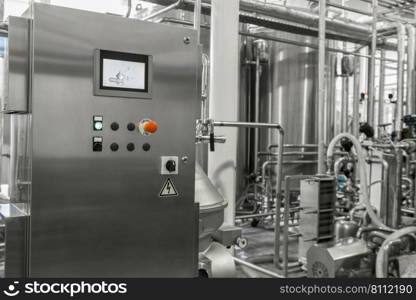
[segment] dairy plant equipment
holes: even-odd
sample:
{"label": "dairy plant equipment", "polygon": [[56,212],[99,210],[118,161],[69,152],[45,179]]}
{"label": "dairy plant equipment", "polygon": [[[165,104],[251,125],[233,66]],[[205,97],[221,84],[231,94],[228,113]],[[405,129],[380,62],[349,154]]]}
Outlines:
{"label": "dairy plant equipment", "polygon": [[6,247],[4,277],[80,277],[84,276],[107,277],[192,277],[197,275],[198,253],[198,205],[194,204],[195,152],[195,125],[201,53],[196,41],[196,33],[192,30],[36,3],[33,7],[33,17],[10,17],[6,55],[6,83],[7,89],[2,106],[3,114],[11,114],[11,133],[10,204],[0,204]]}
{"label": "dairy plant equipment", "polygon": [[[261,1],[239,0],[239,10],[229,8],[240,23],[240,77],[239,122],[218,122],[214,113],[201,114],[199,140],[209,140],[213,151],[215,142],[223,142],[227,137],[214,136],[214,127],[223,125],[251,129],[239,133],[238,147],[236,211],[235,223],[243,227],[263,227],[243,229],[257,243],[258,251],[238,251],[234,259],[246,276],[255,277],[262,275],[275,278],[300,276],[319,277],[392,277],[408,276],[403,267],[414,265],[416,249],[415,188],[415,156],[416,152],[414,74],[415,35],[414,25],[407,22],[404,14],[397,11],[394,19],[384,19],[382,11],[390,13],[384,1],[372,1],[373,7],[356,9],[349,3],[341,6],[319,0],[319,9],[309,1]],[[224,1],[210,1],[198,7],[197,1],[147,0],[164,6],[172,4],[149,16],[159,16],[159,21],[211,31],[213,37],[224,20],[216,14]],[[194,23],[182,16],[176,20],[166,13],[175,10],[194,11]],[[267,229],[274,229],[272,252],[266,254],[260,248],[269,241],[263,235]],[[210,93],[202,106],[221,106],[222,97]],[[272,131],[258,130],[272,124],[278,125],[279,142]],[[216,51],[209,59],[214,64],[220,60],[215,55],[220,47],[215,42],[210,47]],[[230,48],[235,46],[223,40],[223,46]],[[206,18],[211,11],[211,19]]]}

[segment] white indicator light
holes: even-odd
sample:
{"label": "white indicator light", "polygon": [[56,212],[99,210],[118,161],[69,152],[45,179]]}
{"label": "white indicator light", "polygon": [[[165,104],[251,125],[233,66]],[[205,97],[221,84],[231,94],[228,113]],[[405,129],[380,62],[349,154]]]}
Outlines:
{"label": "white indicator light", "polygon": [[102,130],[103,128],[103,123],[101,122],[95,122],[94,125],[95,130]]}

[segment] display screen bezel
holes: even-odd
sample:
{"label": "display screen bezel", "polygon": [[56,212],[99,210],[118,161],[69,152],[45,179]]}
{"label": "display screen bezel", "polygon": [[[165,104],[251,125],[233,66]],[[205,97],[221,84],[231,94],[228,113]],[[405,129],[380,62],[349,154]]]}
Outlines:
{"label": "display screen bezel", "polygon": [[[149,93],[149,56],[141,54],[126,53],[106,50],[100,50],[100,89],[107,90],[127,91]],[[115,87],[105,86],[103,83],[104,59],[108,59],[122,61],[143,63],[145,66],[145,75],[144,81],[145,79],[144,89],[127,88],[119,87]]]}
{"label": "display screen bezel", "polygon": [[[142,52],[137,53],[116,51],[104,49],[94,49],[94,77],[93,94],[97,96],[114,97],[144,99],[152,99],[153,79],[153,56]],[[145,63],[145,88],[143,89],[103,86],[103,69],[104,59],[109,59],[134,62]]]}

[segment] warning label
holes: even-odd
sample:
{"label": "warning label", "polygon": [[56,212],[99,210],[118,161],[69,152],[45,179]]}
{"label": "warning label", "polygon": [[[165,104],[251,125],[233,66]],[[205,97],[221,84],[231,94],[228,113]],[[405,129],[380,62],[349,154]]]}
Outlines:
{"label": "warning label", "polygon": [[171,197],[178,196],[178,193],[170,178],[168,178],[164,184],[160,192],[159,197]]}

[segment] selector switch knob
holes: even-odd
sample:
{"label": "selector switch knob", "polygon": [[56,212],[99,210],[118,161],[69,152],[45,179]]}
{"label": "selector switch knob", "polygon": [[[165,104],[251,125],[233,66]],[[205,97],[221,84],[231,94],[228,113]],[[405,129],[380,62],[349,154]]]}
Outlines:
{"label": "selector switch knob", "polygon": [[179,157],[177,156],[161,156],[161,167],[160,174],[163,175],[178,175],[179,173]]}
{"label": "selector switch knob", "polygon": [[176,162],[174,160],[170,160],[166,162],[166,170],[167,170],[172,173],[176,171]]}

